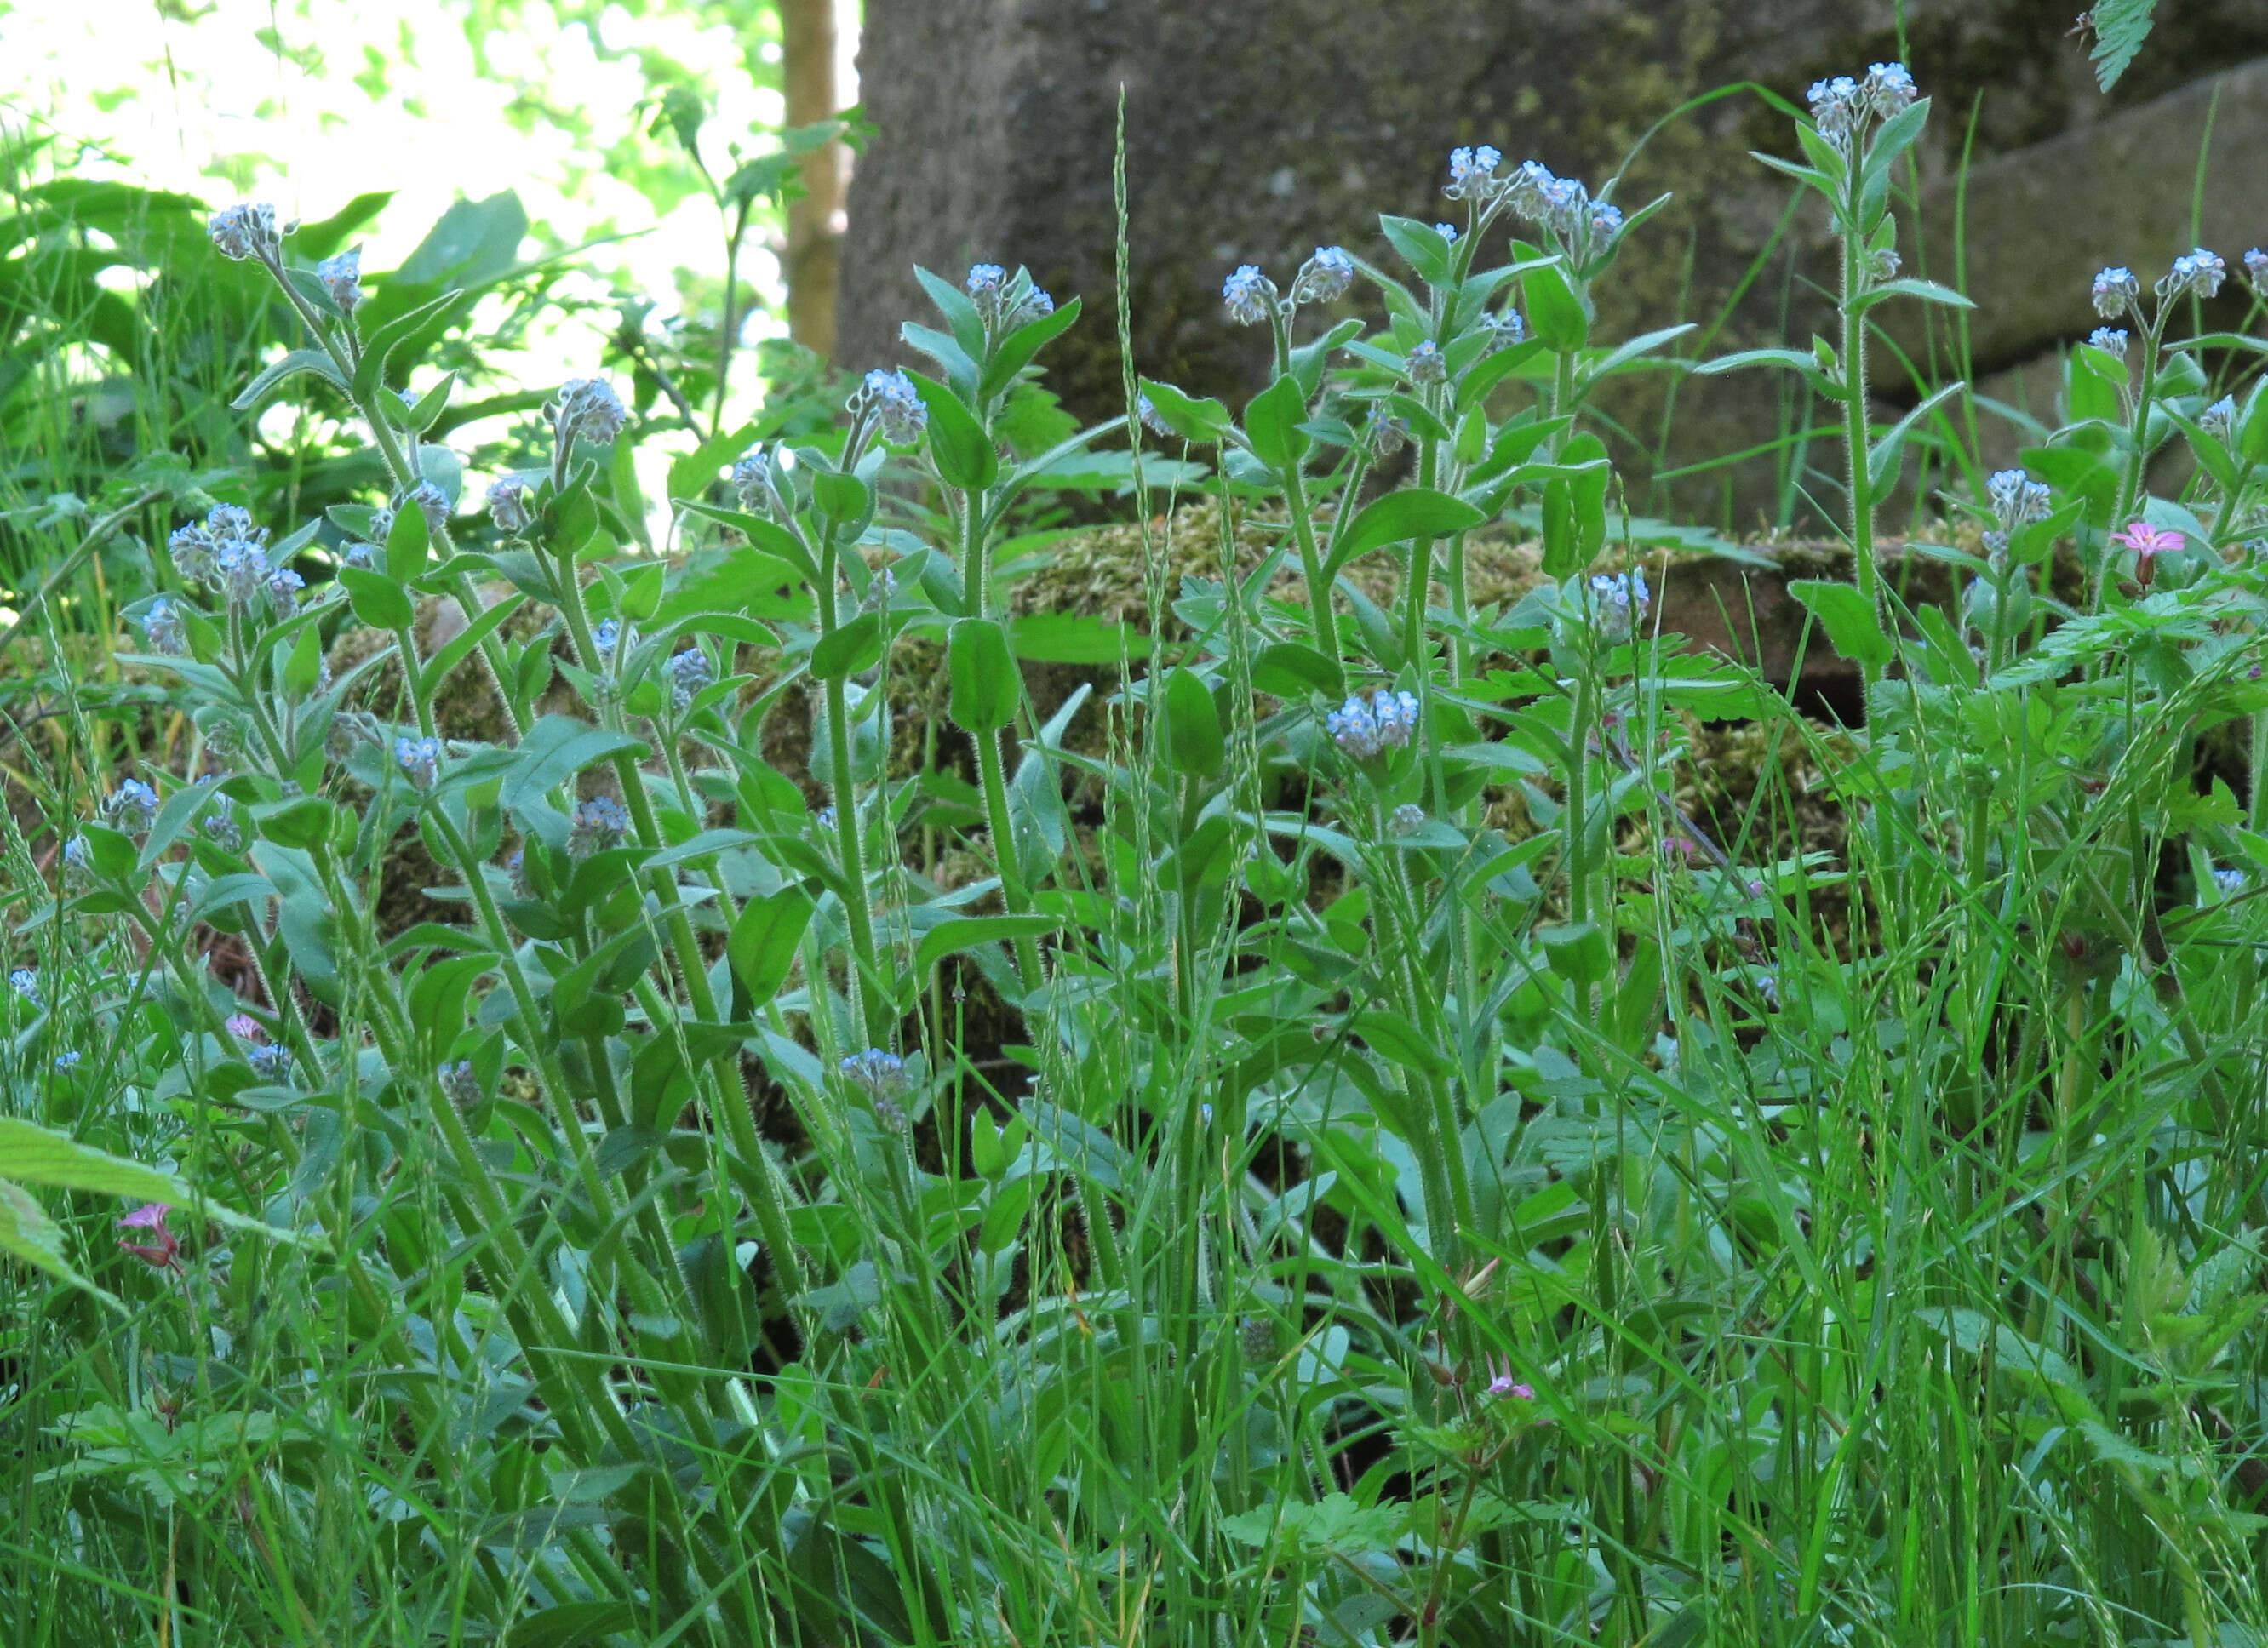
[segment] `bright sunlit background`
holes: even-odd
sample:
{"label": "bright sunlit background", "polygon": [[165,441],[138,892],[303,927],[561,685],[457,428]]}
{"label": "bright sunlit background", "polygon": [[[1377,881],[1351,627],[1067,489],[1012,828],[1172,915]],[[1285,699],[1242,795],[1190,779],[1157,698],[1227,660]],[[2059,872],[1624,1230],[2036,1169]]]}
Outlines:
{"label": "bright sunlit background", "polygon": [[[217,207],[239,198],[271,199],[287,213],[319,219],[359,192],[395,190],[397,199],[363,238],[366,267],[382,271],[408,252],[450,201],[516,189],[535,226],[534,253],[621,235],[581,260],[598,279],[645,293],[664,319],[701,283],[715,283],[723,268],[717,215],[672,142],[648,133],[659,87],[690,83],[712,102],[703,145],[712,169],[730,170],[730,144],[762,153],[782,121],[777,12],[762,0],[726,6],[691,0],[595,4],[571,0],[0,0],[0,121],[52,134],[57,168],[193,194]],[[743,253],[742,274],[760,297],[745,335],[752,340],[784,332],[777,258],[770,246]],[[842,106],[855,103],[856,0],[838,0]],[[579,341],[561,336],[555,346],[572,356]]]}

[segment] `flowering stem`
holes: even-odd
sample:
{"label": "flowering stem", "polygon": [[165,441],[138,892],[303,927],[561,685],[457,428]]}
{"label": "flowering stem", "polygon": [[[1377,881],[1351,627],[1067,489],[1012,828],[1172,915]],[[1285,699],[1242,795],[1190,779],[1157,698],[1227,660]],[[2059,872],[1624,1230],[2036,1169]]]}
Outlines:
{"label": "flowering stem", "polygon": [[[1865,311],[1855,305],[1864,289],[1863,238],[1859,230],[1861,173],[1855,152],[1846,188],[1846,219],[1842,238],[1841,302],[1846,459],[1851,515],[1851,541],[1857,587],[1878,625],[1882,616],[1874,533],[1874,503],[1869,469],[1869,405]],[[1866,663],[1861,668],[1868,691],[1881,677],[1881,666]]]}

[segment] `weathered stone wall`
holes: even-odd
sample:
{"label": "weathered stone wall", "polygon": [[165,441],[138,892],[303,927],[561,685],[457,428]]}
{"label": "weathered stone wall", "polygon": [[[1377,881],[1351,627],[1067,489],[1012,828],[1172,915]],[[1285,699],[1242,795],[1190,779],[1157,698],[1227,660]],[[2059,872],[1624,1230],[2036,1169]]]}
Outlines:
{"label": "weathered stone wall", "polygon": [[[1197,391],[1241,397],[1261,381],[1261,339],[1222,322],[1219,283],[1238,261],[1258,261],[1282,277],[1318,241],[1383,258],[1377,213],[1440,216],[1448,149],[1483,141],[1596,184],[1646,138],[1617,197],[1629,206],[1673,189],[1676,201],[1634,239],[1602,296],[1609,333],[1717,316],[1773,234],[1787,190],[1746,152],[1793,148],[1786,121],[1746,92],[1670,119],[1689,100],[1745,79],[1797,100],[1811,78],[1903,55],[1940,109],[1926,166],[1948,177],[1975,112],[1968,258],[1989,310],[1977,332],[1980,371],[2009,367],[2084,320],[2084,278],[2103,260],[2150,267],[2186,228],[2190,167],[2205,95],[2178,89],[2268,51],[2268,0],[2198,0],[2173,8],[2128,79],[2107,99],[2095,92],[2082,42],[2066,38],[2078,0],[1908,0],[1904,42],[1889,0],[869,0],[860,64],[866,110],[880,129],[851,189],[838,358],[854,369],[902,356],[896,327],[929,313],[909,271],[917,261],[954,276],[975,259],[1027,263],[1058,296],[1084,295],[1091,318],[1053,352],[1055,386],[1082,413],[1118,409],[1110,159],[1119,87],[1126,95],[1134,345],[1139,366]],[[2268,227],[2268,95],[2253,73],[2234,77],[2220,107],[2208,222]],[[1769,439],[1778,429],[1780,386],[1747,375],[1688,384],[1679,392],[1668,460],[1682,464]],[[1719,346],[1812,328],[1822,224],[1807,217],[1737,302]],[[1715,476],[1688,484],[1683,506],[1750,526],[1762,471],[1752,465],[1735,507]],[[1921,246],[1906,235],[1908,261],[1950,272],[1950,189],[1935,195]],[[1650,446],[1660,422],[1660,379],[1621,393],[1613,408]]]}

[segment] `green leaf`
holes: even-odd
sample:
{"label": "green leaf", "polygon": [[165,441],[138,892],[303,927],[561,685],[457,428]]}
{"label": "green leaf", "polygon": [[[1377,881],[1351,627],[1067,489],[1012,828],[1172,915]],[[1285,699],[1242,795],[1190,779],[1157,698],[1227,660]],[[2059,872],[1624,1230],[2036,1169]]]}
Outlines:
{"label": "green leaf", "polygon": [[1225,438],[1233,424],[1226,407],[1216,398],[1195,399],[1171,385],[1146,378],[1140,380],[1140,392],[1150,400],[1152,410],[1181,438],[1196,444],[1215,444]]}
{"label": "green leaf", "polygon": [[1887,666],[1895,656],[1895,644],[1882,629],[1877,614],[1853,585],[1820,580],[1799,580],[1789,583],[1788,590],[1822,623],[1838,654],[1872,670]]}
{"label": "green leaf", "polygon": [[1380,226],[1388,240],[1422,281],[1433,287],[1449,284],[1454,256],[1450,242],[1433,227],[1419,220],[1381,214]]}
{"label": "green leaf", "polygon": [[1151,638],[1129,623],[1110,622],[1091,615],[1064,613],[1036,613],[1016,616],[1010,631],[1011,645],[1017,658],[1036,663],[1088,665],[1114,665],[1123,658],[1137,660],[1147,658],[1152,649]]}
{"label": "green leaf", "polygon": [[0,1177],[0,1250],[72,1286],[86,1291],[123,1313],[123,1303],[79,1273],[69,1262],[64,1253],[63,1232],[30,1195],[16,1184]]}
{"label": "green leaf", "polygon": [[347,813],[335,802],[322,795],[306,795],[250,808],[250,815],[261,837],[282,846],[304,850],[323,845],[351,833],[346,827]]}
{"label": "green leaf", "polygon": [[1303,703],[1316,693],[1336,703],[1346,691],[1343,667],[1311,646],[1297,642],[1275,643],[1263,649],[1253,662],[1252,684],[1256,689],[1292,703]]}
{"label": "green leaf", "polygon": [[1296,467],[1308,448],[1309,438],[1300,426],[1307,415],[1306,399],[1296,379],[1286,373],[1251,401],[1246,408],[1245,428],[1255,455],[1264,464],[1279,474],[1286,474]]}
{"label": "green leaf", "polygon": [[431,534],[423,510],[413,501],[408,501],[397,510],[385,544],[386,570],[395,585],[406,585],[415,581],[424,570],[430,548]]}
{"label": "green leaf", "polygon": [[883,639],[880,614],[867,611],[821,636],[812,650],[811,666],[814,674],[823,680],[841,680],[870,666],[880,658]]}
{"label": "green leaf", "polygon": [[1903,445],[1914,429],[1940,405],[1966,387],[1958,380],[1941,387],[1908,412],[1899,422],[1872,445],[1867,455],[1869,489],[1878,496],[1889,479],[1895,476]]}
{"label": "green leaf", "polygon": [[1006,633],[992,620],[967,618],[955,621],[948,634],[948,664],[950,684],[949,716],[961,729],[979,735],[992,734],[1012,723],[1021,695],[1021,678],[1010,650]]}
{"label": "green leaf", "polygon": [[2091,55],[2101,90],[2107,92],[2118,82],[2147,40],[2154,28],[2156,0],[2101,0],[2090,11],[2096,40]]}
{"label": "green leaf", "polygon": [[1566,578],[1589,564],[1603,548],[1606,533],[1605,498],[1612,477],[1605,446],[1599,438],[1585,430],[1570,439],[1561,452],[1564,465],[1595,465],[1572,475],[1556,476],[1546,482],[1543,514],[1544,547],[1543,570],[1547,578]]}
{"label": "green leaf", "polygon": [[215,1203],[171,1173],[111,1155],[63,1135],[18,1118],[0,1117],[0,1180],[47,1188],[72,1189],[185,1208],[234,1229],[254,1232],[289,1242],[299,1240],[296,1233]]}
{"label": "green leaf", "polygon": [[1581,299],[1565,270],[1555,264],[1529,270],[1522,278],[1522,289],[1530,326],[1535,338],[1557,353],[1568,354],[1583,349],[1589,340],[1589,321]]}
{"label": "green leaf", "polygon": [[1185,667],[1176,667],[1168,673],[1165,685],[1166,732],[1169,761],[1180,771],[1204,780],[1219,773],[1225,756],[1225,737],[1214,700],[1201,677]]}
{"label": "green leaf", "polygon": [[802,938],[815,909],[814,900],[799,885],[789,885],[766,897],[747,901],[733,925],[727,942],[727,953],[735,980],[747,997],[746,1004],[735,1003],[736,1019],[763,1006],[777,994],[792,969]]}
{"label": "green leaf", "polygon": [[1033,359],[1040,349],[1075,323],[1081,312],[1081,302],[1076,296],[1049,314],[1020,327],[999,342],[979,385],[979,400],[988,401],[1005,388]]}
{"label": "green leaf", "polygon": [[987,944],[1041,936],[1058,930],[1063,923],[1061,917],[1033,914],[952,918],[938,923],[923,936],[915,957],[915,973],[924,975],[946,956]]}
{"label": "green leaf", "polygon": [[517,807],[541,798],[592,764],[626,749],[644,753],[644,744],[627,734],[596,729],[571,716],[546,715],[529,730],[519,746],[516,762],[502,781],[498,801],[506,808]]}
{"label": "green leaf", "polygon": [[319,348],[293,349],[257,374],[231,403],[232,410],[250,411],[272,387],[295,376],[311,373],[321,377],[343,392],[351,386],[340,373],[328,351]]}
{"label": "green leaf", "polygon": [[355,616],[372,628],[391,631],[408,628],[415,622],[415,607],[407,592],[386,574],[371,569],[341,565],[335,576],[347,591]]}
{"label": "green leaf", "polygon": [[909,373],[928,410],[927,435],[931,453],[940,477],[947,484],[968,492],[989,489],[999,476],[998,453],[978,420],[949,386],[917,373]]}
{"label": "green leaf", "polygon": [[1439,491],[1423,488],[1411,488],[1386,494],[1364,507],[1351,521],[1331,553],[1326,572],[1334,573],[1363,555],[1388,543],[1417,539],[1445,537],[1476,527],[1487,519],[1483,511],[1463,500]]}

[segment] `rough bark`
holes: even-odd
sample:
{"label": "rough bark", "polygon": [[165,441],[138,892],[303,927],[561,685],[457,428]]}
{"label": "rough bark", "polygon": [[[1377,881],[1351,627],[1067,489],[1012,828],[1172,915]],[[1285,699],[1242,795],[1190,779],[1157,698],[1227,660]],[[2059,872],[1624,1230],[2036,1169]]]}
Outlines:
{"label": "rough bark", "polygon": [[[785,269],[791,337],[824,357],[836,350],[846,151],[842,143],[828,143],[806,155],[799,170],[805,194],[790,203]],[[786,124],[792,129],[828,121],[836,114],[836,34],[834,0],[777,0],[782,28],[782,57]]]}

